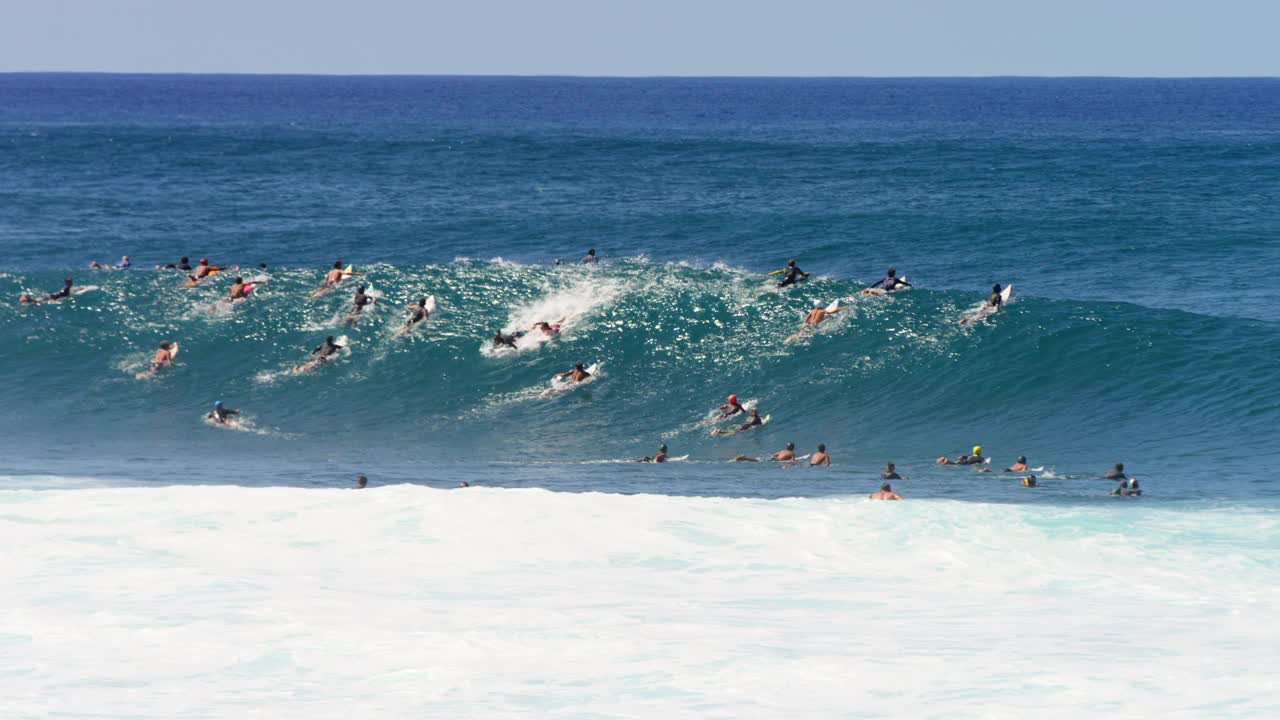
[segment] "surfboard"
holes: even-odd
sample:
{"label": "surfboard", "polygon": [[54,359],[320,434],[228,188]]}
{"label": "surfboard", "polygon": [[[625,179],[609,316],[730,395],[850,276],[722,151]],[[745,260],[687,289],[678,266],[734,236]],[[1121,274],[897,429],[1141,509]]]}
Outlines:
{"label": "surfboard", "polygon": [[824,310],[828,313],[835,313],[840,306],[840,300],[836,299],[831,302]]}
{"label": "surfboard", "polygon": [[553,377],[550,382],[551,386],[540,395],[544,397],[563,392],[592,382],[599,377],[600,363],[594,363],[584,369],[590,376],[580,382],[573,382],[571,378],[567,377]]}
{"label": "surfboard", "polygon": [[1001,294],[1002,303],[1008,303],[1011,296],[1012,288],[1011,284],[1004,287]]}
{"label": "surfboard", "polygon": [[772,416],[768,414],[761,417],[761,421],[760,425],[753,426],[743,429],[737,427],[725,429],[719,428],[713,429],[710,434],[719,437],[735,435],[737,433],[763,426],[768,424]]}
{"label": "surfboard", "polygon": [[[156,376],[159,370],[153,365],[146,370],[136,373],[134,378],[139,380],[148,379]],[[169,366],[172,366],[172,361],[178,354],[180,347],[178,343],[175,342],[170,344],[169,352],[170,354],[170,361]]]}
{"label": "surfboard", "polygon": [[[893,293],[905,291],[912,289],[908,286],[903,286],[892,291],[888,291],[882,288],[873,288],[869,287],[862,290],[861,293],[865,295],[887,295]],[[907,282],[906,276],[899,278],[902,282]]]}
{"label": "surfboard", "polygon": [[175,343],[171,343],[170,354],[171,360],[176,357],[179,351],[180,347],[179,343],[173,342]]}
{"label": "surfboard", "polygon": [[341,335],[334,339],[334,344],[345,349],[349,347],[350,343],[349,337],[345,335]]}
{"label": "surfboard", "polygon": [[425,306],[429,314],[430,313],[434,313],[437,305],[435,297],[432,295],[427,297]]}
{"label": "surfboard", "polygon": [[91,285],[87,285],[89,286],[84,286],[73,289],[72,296],[78,296],[88,292],[99,290],[101,286]]}

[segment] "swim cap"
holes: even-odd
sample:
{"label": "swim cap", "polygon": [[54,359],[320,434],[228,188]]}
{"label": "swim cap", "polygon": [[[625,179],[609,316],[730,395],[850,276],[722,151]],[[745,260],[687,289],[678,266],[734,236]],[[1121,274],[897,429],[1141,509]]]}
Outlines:
{"label": "swim cap", "polygon": [[821,452],[825,452],[825,444],[819,444],[818,447],[818,451]]}
{"label": "swim cap", "polygon": [[668,448],[667,444],[662,444],[659,449],[662,452],[667,452]]}
{"label": "swim cap", "polygon": [[895,276],[896,274],[896,269],[893,267],[891,267],[887,269],[887,273],[886,274],[891,277]]}
{"label": "swim cap", "polygon": [[1021,464],[1025,464],[1026,462],[1026,457],[1024,456],[1018,456],[1016,462]]}
{"label": "swim cap", "polygon": [[736,394],[730,394],[728,397],[728,402],[732,404],[736,404],[737,402],[737,398]]}
{"label": "swim cap", "polygon": [[222,409],[224,405],[223,401],[219,400],[214,403],[214,408],[217,409]]}
{"label": "swim cap", "polygon": [[788,450],[794,450],[794,446],[795,447],[793,442],[788,442],[786,446],[787,451]]}
{"label": "swim cap", "polygon": [[981,455],[983,447],[979,445],[975,445],[972,450],[972,455]]}

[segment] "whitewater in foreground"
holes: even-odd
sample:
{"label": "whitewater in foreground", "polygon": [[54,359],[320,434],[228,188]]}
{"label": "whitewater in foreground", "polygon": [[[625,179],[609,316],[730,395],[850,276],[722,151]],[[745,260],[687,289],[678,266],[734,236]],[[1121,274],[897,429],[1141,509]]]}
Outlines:
{"label": "whitewater in foreground", "polygon": [[356,491],[284,488],[197,487],[7,490],[0,493],[0,571],[5,579],[0,631],[0,716],[134,718],[560,717],[579,718],[1232,716],[1273,718],[1280,709],[1278,515],[1267,507],[1159,508],[1118,501],[1114,508],[976,504],[938,500],[875,504],[860,497],[769,500],[578,494],[478,488],[443,490],[404,485]]}

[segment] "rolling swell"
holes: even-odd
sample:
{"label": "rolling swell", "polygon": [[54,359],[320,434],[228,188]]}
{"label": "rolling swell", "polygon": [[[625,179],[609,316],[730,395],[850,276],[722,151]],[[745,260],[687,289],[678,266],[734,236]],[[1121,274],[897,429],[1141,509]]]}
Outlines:
{"label": "rolling swell", "polygon": [[[232,310],[216,307],[230,279],[185,291],[174,274],[144,271],[78,276],[103,288],[65,304],[0,310],[2,392],[9,444],[56,434],[68,438],[67,453],[196,452],[391,456],[410,460],[488,458],[595,460],[634,456],[665,440],[676,453],[709,460],[772,450],[791,439],[802,447],[825,441],[849,461],[875,463],[887,458],[919,462],[981,442],[999,457],[1023,452],[1037,461],[1083,470],[1117,457],[1192,458],[1230,464],[1245,446],[1253,460],[1277,455],[1265,442],[1280,415],[1280,393],[1274,381],[1280,338],[1273,324],[1116,303],[1045,300],[1019,292],[1008,309],[973,328],[958,328],[956,321],[982,294],[918,289],[889,298],[857,296],[857,283],[823,276],[781,295],[763,277],[731,268],[659,264],[639,257],[590,270],[462,259],[428,267],[367,266],[367,282],[386,297],[358,327],[346,331],[340,326],[353,286],[313,301],[303,299],[320,278],[314,269],[275,271],[273,281]],[[766,429],[731,439],[710,439],[702,419],[730,391],[755,400],[773,419]],[[492,353],[486,343],[495,330],[566,318],[563,337],[511,353]],[[351,355],[313,373],[295,376],[286,372],[328,333],[352,337]],[[218,397],[246,411],[259,434],[213,432],[198,420]],[[847,299],[853,309],[797,343],[785,342],[812,303]],[[549,376],[578,362],[602,364],[597,382],[550,398],[539,397]],[[177,368],[150,383],[133,378],[161,338],[183,343]],[[396,339],[405,303],[429,292],[440,305],[426,332]],[[57,285],[58,274],[0,275],[5,295]]]}

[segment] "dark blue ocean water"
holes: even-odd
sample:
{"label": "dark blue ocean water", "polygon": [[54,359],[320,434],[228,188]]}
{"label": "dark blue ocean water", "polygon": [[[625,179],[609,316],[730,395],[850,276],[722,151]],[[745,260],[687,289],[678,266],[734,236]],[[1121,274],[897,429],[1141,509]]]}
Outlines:
{"label": "dark blue ocean water", "polygon": [[[378,480],[518,484],[575,489],[764,495],[845,493],[872,489],[880,464],[891,459],[908,472],[913,495],[1059,502],[1097,499],[1111,486],[1081,479],[1122,461],[1148,484],[1148,500],[1274,499],[1280,371],[1280,81],[1056,79],[648,79],[0,75],[0,292],[54,291],[65,274],[102,288],[63,304],[0,307],[0,474],[114,477],[144,481],[335,484],[362,469]],[[148,269],[183,255],[246,266],[267,262],[274,278],[248,301],[223,312],[228,275],[189,291],[175,274]],[[336,257],[355,264],[386,301],[353,330],[340,328],[350,286],[313,301],[305,297]],[[561,312],[573,317],[563,338],[507,357],[481,352],[493,331]],[[931,462],[982,443],[998,469],[1024,453],[1043,473],[1039,489]],[[709,438],[703,418],[730,391],[758,401],[771,424],[742,437]],[[778,450],[790,439],[804,451],[823,441],[837,460],[831,471],[725,464],[726,459]],[[279,376],[328,333],[352,337],[350,356],[313,374]],[[801,343],[784,343],[814,301],[852,300],[852,311]],[[603,363],[599,381],[570,393],[541,399],[547,376],[579,361]],[[1015,303],[972,329],[955,323],[996,282],[1015,284]],[[434,294],[441,305],[427,332],[396,339],[404,302]],[[178,366],[153,382],[133,378],[159,339],[182,342]],[[199,418],[216,398],[245,410],[259,433],[206,427]],[[889,299],[856,295],[893,263],[918,289]],[[794,256],[815,279],[780,295],[764,275]],[[650,454],[663,441],[687,462],[661,468],[604,462]],[[89,272],[89,260],[114,261],[125,253],[135,260],[130,272]],[[574,262],[588,246],[600,250],[601,267],[552,266],[555,257]]]}

